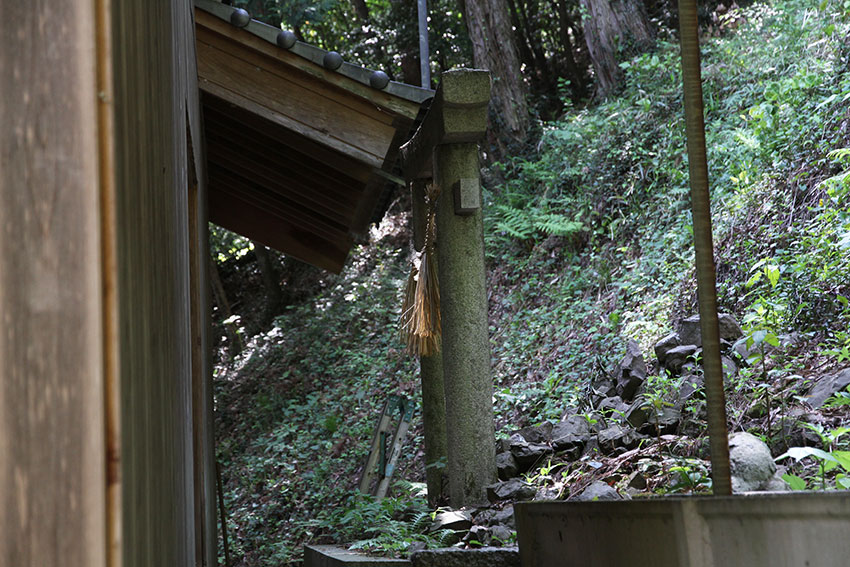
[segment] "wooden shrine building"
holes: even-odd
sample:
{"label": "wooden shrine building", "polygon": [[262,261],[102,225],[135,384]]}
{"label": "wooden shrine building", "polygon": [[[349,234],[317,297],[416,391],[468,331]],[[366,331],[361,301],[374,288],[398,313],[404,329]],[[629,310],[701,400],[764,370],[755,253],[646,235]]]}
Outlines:
{"label": "wooden shrine building", "polygon": [[340,270],[356,235],[382,210],[388,184],[399,182],[397,151],[412,133],[431,91],[390,82],[386,75],[344,63],[338,55],[296,42],[290,34],[253,21],[243,12],[210,0],[2,2],[0,77],[0,371],[0,565],[20,567],[177,567],[216,564],[211,376],[208,352],[207,219],[332,272]]}

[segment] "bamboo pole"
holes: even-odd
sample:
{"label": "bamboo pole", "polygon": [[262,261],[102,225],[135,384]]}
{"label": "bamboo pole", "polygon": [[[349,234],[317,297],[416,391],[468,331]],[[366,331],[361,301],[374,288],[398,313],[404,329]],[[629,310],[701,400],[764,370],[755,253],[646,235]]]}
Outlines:
{"label": "bamboo pole", "polygon": [[720,346],[716,291],[716,277],[713,249],[701,79],[697,9],[695,0],[679,0],[679,11],[685,114],[697,273],[698,295],[703,352],[702,356],[706,387],[707,409],[713,488],[714,495],[731,495],[731,479],[723,377]]}

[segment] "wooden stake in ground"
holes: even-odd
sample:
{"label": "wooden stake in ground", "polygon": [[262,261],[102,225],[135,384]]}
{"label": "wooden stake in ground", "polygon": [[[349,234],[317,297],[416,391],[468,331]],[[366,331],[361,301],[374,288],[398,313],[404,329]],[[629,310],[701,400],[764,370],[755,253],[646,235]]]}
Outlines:
{"label": "wooden stake in ground", "polygon": [[719,337],[716,290],[716,275],[714,262],[702,97],[697,9],[695,0],[679,0],[679,13],[686,126],[696,260],[699,306],[703,351],[702,355],[705,378],[713,487],[714,495],[731,495],[731,480],[723,376]]}

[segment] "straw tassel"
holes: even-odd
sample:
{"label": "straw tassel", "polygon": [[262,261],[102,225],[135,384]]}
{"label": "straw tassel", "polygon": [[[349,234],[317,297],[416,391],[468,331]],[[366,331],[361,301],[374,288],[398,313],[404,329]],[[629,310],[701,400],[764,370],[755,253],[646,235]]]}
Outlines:
{"label": "straw tassel", "polygon": [[425,192],[427,212],[424,249],[419,253],[418,264],[414,262],[406,287],[400,322],[401,335],[406,345],[408,353],[414,356],[430,356],[439,352],[441,331],[440,308],[440,298],[438,276],[435,264],[435,244],[436,240],[435,205],[440,192],[436,184],[429,184]]}

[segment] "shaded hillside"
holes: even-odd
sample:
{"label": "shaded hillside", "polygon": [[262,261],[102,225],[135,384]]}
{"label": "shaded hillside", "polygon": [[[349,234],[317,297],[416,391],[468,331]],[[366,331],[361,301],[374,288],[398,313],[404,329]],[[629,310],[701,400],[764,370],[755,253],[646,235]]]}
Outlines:
{"label": "shaded hillside", "polygon": [[[560,420],[567,410],[588,414],[588,387],[614,372],[630,339],[636,340],[650,365],[648,384],[656,392],[678,387],[654,359],[651,346],[696,309],[678,48],[673,37],[661,37],[656,49],[624,64],[625,88],[618,97],[580,109],[565,100],[561,119],[545,124],[535,157],[504,162],[485,172],[486,227],[497,437],[527,425]],[[720,306],[740,321],[754,355],[729,386],[730,427],[759,433],[777,453],[787,432],[775,424],[788,415],[798,429],[847,425],[847,411],[809,414],[800,396],[822,375],[850,364],[850,177],[850,42],[850,22],[841,2],[824,2],[820,11],[801,1],[759,4],[723,17],[724,30],[705,40],[703,66]],[[297,559],[301,544],[311,541],[370,539],[403,547],[424,539],[414,519],[426,506],[402,485],[383,506],[351,499],[378,414],[388,394],[401,393],[419,399],[415,363],[402,353],[396,326],[409,264],[408,205],[401,200],[355,252],[340,277],[303,270],[289,282],[290,299],[272,328],[258,331],[263,298],[262,280],[249,252],[237,259],[240,243],[223,252],[219,269],[247,348],[236,358],[228,341],[221,342],[216,377],[218,447],[228,508],[230,545],[239,565],[280,565]],[[412,483],[423,481],[421,425],[416,414],[398,476]],[[674,434],[698,436],[703,424],[698,409]],[[792,470],[806,480],[817,476],[814,461],[804,461]],[[294,273],[278,258],[282,281]],[[818,444],[818,436],[804,436],[802,442]],[[670,485],[649,483],[663,493]],[[704,458],[697,442],[691,454]]]}

